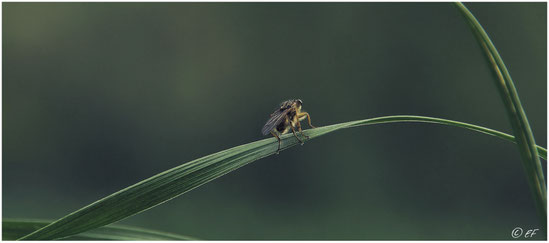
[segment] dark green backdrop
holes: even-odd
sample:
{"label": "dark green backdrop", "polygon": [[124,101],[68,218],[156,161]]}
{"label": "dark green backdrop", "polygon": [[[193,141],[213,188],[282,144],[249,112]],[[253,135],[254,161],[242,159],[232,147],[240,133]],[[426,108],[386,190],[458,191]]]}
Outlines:
{"label": "dark green backdrop", "polygon": [[[231,147],[261,139],[260,129],[280,100],[300,97],[316,126],[386,115],[406,114],[432,116],[468,122],[511,133],[511,129],[491,73],[480,48],[466,23],[452,3],[63,3],[3,3],[3,114],[2,213],[4,218],[58,218],[129,185],[193,159]],[[511,239],[512,228],[540,228],[517,148],[507,141],[462,129],[429,124],[392,124],[355,128],[331,134],[251,164],[155,208],[119,223],[189,235],[204,239]],[[489,34],[511,72],[538,144],[547,147],[547,47],[546,3],[467,3]]]}

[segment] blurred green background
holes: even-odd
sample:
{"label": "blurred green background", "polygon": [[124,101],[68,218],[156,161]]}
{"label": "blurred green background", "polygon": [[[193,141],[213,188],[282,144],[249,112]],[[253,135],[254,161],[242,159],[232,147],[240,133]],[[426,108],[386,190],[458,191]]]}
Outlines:
{"label": "blurred green background", "polygon": [[[281,100],[300,98],[316,126],[380,116],[404,114],[423,115],[463,121],[511,133],[511,129],[490,70],[480,48],[466,22],[451,3],[3,3],[3,110],[2,217],[56,219],[119,190],[182,163],[231,147],[261,139],[260,129]],[[517,148],[510,142],[462,129],[429,124],[392,124],[354,128],[328,135],[253,163],[157,207],[118,223],[211,239],[511,239],[512,228],[540,228]],[[547,147],[547,48],[546,3],[469,3],[468,7],[484,26],[510,70],[539,146]],[[534,238],[547,238],[541,233]]]}

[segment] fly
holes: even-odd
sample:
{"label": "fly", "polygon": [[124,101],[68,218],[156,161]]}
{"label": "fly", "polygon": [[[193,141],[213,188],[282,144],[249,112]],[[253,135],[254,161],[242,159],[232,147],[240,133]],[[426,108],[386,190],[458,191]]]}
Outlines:
{"label": "fly", "polygon": [[262,134],[266,135],[270,133],[279,140],[278,149],[276,153],[278,154],[280,150],[281,142],[279,135],[287,133],[291,130],[299,142],[303,145],[303,141],[298,137],[296,133],[296,128],[303,137],[310,138],[303,134],[300,122],[301,121],[307,118],[310,127],[315,128],[311,123],[310,115],[307,112],[301,111],[302,106],[302,102],[299,98],[294,100],[289,100],[285,101],[280,104],[280,108],[274,111],[270,116],[270,119],[266,123],[262,129]]}

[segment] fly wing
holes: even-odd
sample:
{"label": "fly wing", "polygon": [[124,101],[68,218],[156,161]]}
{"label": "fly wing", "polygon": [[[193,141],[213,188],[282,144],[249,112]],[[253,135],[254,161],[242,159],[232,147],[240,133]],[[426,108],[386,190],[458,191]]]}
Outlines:
{"label": "fly wing", "polygon": [[265,135],[266,135],[285,119],[286,116],[291,109],[286,109],[284,110],[278,110],[274,112],[271,116],[271,117],[266,123],[262,129],[262,134]]}

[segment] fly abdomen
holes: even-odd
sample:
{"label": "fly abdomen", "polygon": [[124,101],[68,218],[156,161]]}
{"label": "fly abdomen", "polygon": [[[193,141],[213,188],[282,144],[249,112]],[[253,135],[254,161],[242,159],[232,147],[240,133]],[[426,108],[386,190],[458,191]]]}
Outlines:
{"label": "fly abdomen", "polygon": [[288,120],[286,120],[277,125],[276,129],[280,134],[284,134],[288,131],[290,127],[289,127],[290,125]]}

